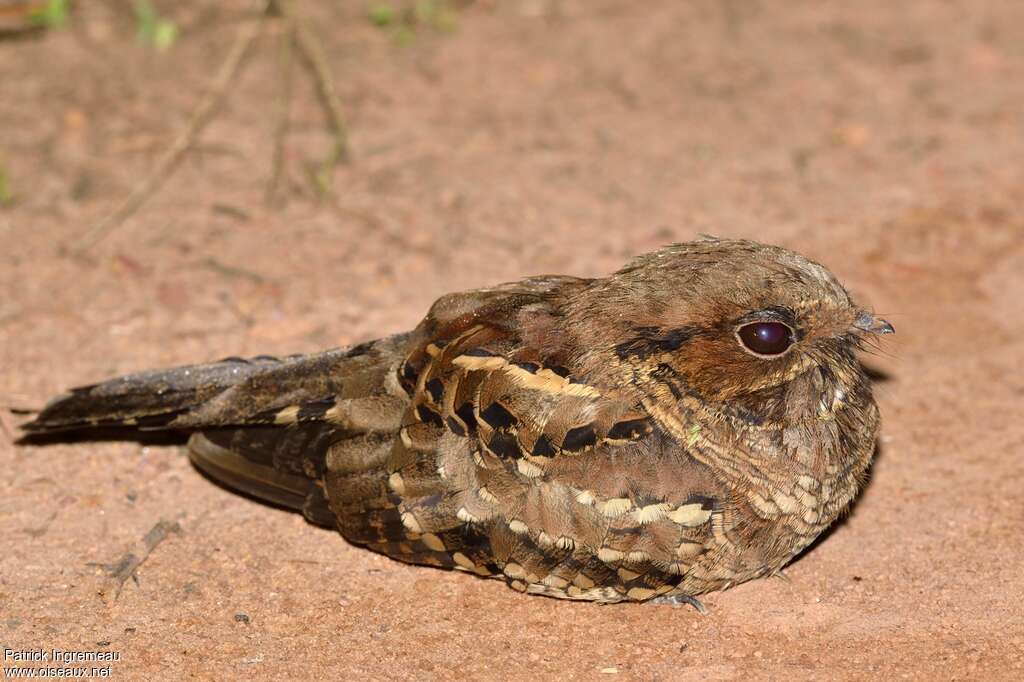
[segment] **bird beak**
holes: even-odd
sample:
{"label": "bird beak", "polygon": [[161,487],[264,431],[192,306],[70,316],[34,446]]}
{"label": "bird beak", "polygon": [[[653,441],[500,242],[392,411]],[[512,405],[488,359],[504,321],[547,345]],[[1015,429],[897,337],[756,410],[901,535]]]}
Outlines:
{"label": "bird beak", "polygon": [[865,311],[859,314],[853,326],[858,329],[867,332],[878,334],[894,334],[896,329],[887,321],[881,318],[875,316]]}

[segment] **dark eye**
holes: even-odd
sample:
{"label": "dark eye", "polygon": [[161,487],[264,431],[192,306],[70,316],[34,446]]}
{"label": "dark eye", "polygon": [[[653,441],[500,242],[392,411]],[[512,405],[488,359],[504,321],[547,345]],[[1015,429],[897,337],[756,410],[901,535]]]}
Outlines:
{"label": "dark eye", "polygon": [[739,327],[737,334],[742,344],[749,350],[756,354],[772,356],[782,354],[790,347],[793,341],[792,331],[787,325],[777,322],[758,322]]}

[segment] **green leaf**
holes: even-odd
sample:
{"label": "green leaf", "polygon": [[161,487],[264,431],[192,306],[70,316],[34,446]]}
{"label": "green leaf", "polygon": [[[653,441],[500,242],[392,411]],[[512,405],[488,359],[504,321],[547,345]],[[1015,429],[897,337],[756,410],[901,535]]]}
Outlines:
{"label": "green leaf", "polygon": [[157,50],[165,50],[171,47],[176,41],[178,34],[178,29],[175,23],[162,19],[158,21],[154,31],[153,40],[153,44]]}
{"label": "green leaf", "polygon": [[160,51],[166,50],[176,42],[178,35],[178,26],[172,21],[160,16],[148,0],[136,0],[135,4],[136,24],[137,37],[144,43]]}
{"label": "green leaf", "polygon": [[13,200],[13,193],[10,186],[9,177],[5,169],[0,168],[0,206],[5,206],[10,204]]}
{"label": "green leaf", "polygon": [[34,25],[41,26],[48,28],[59,28],[63,26],[67,23],[71,2],[71,0],[49,0],[43,8],[32,11],[28,16],[29,21]]}
{"label": "green leaf", "polygon": [[369,10],[369,20],[376,26],[381,28],[391,26],[397,21],[398,15],[397,11],[393,7],[386,5],[376,5]]}

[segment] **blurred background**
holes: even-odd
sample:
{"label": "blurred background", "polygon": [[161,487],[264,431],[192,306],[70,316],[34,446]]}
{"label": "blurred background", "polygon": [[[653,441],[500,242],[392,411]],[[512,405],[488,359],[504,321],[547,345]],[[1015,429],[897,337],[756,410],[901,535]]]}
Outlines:
{"label": "blurred background", "polygon": [[[1015,0],[800,2],[753,0],[350,0],[340,1],[0,0],[0,468],[0,528],[8,546],[0,557],[0,638],[5,644],[92,647],[100,640],[123,653],[114,676],[184,671],[204,678],[222,669],[266,677],[364,674],[376,679],[430,677],[455,668],[471,678],[616,675],[642,679],[904,675],[931,679],[973,674],[1013,678],[1024,665],[1020,562],[1024,552],[1024,416],[1021,412],[1024,272],[1024,4]],[[178,451],[117,444],[40,449],[13,446],[17,409],[35,407],[65,388],[129,371],[241,355],[307,352],[410,329],[439,294],[542,273],[605,275],[634,255],[704,233],[779,243],[824,263],[863,301],[892,322],[899,334],[866,362],[886,378],[876,388],[885,420],[883,449],[870,486],[849,521],[788,570],[793,582],[763,581],[710,597],[711,616],[639,606],[604,608],[523,598],[494,583],[401,566],[353,548],[287,514],[229,496],[201,479]],[[103,578],[93,566],[119,556],[160,519],[180,519],[184,531],[156,551],[116,603],[101,600]]]}

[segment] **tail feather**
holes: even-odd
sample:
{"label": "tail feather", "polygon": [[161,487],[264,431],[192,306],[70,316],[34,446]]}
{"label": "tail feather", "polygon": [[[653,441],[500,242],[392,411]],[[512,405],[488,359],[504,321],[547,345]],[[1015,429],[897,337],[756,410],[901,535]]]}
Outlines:
{"label": "tail feather", "polygon": [[392,361],[404,346],[406,335],[399,335],[364,344],[313,354],[278,358],[263,356],[250,359],[230,358],[215,363],[136,373],[94,385],[77,388],[49,403],[35,418],[22,427],[28,433],[37,434],[120,426],[142,429],[180,429],[192,431],[211,426],[228,426],[272,422],[278,411],[289,406],[322,402],[335,398],[352,398],[366,396],[378,390]]}
{"label": "tail feather", "polygon": [[136,373],[96,384],[75,388],[47,404],[34,419],[21,428],[30,433],[46,433],[102,427],[121,426],[141,428],[165,428],[179,417],[195,409],[235,385],[278,364],[280,360],[265,358],[246,360],[230,358],[215,363]]}
{"label": "tail feather", "polygon": [[[252,451],[240,452],[218,443],[206,433],[195,433],[190,437],[189,446],[190,460],[205,474],[229,488],[285,508],[301,512],[311,523],[332,528],[335,523],[335,517],[321,486],[317,481],[304,474],[291,472],[275,466],[271,463],[255,461],[251,456]],[[310,461],[317,459],[316,453],[307,453],[306,458]]]}
{"label": "tail feather", "polygon": [[76,389],[48,404],[33,420],[22,427],[29,436],[115,427],[139,430],[174,430],[192,433],[188,444],[193,463],[206,474],[230,488],[303,513],[313,523],[332,526],[335,518],[324,493],[323,478],[329,452],[342,468],[355,472],[380,469],[380,453],[389,450],[409,401],[395,376],[408,344],[409,335],[398,335],[360,345],[316,354],[277,358],[262,356],[251,359],[229,358],[215,363],[139,373]]}

